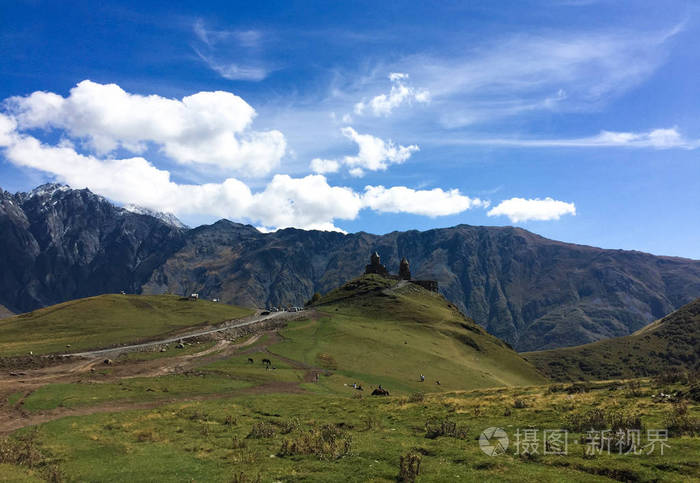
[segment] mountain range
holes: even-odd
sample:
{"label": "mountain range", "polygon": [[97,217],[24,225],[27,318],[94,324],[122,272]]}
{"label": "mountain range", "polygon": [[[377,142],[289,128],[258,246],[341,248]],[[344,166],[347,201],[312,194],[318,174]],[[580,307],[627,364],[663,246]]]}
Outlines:
{"label": "mountain range", "polygon": [[376,235],[362,232],[353,234],[286,229],[264,234],[252,226],[224,220],[190,229],[171,216],[137,208],[121,208],[86,189],[78,190],[50,183],[27,193],[0,193],[0,305],[18,313],[76,298],[111,292],[198,294],[243,306],[301,305],[316,292],[325,293],[362,273],[371,253],[377,251],[390,271],[397,272],[400,259],[407,256],[414,278],[438,280],[441,293],[467,315],[521,352],[570,346],[630,334],[700,296],[700,260],[652,255],[635,251],[609,250],[549,240],[520,228],[459,225],[449,228]]}
{"label": "mountain range", "polygon": [[641,377],[664,374],[673,374],[680,375],[685,371],[698,373],[700,369],[700,297],[663,318],[648,325],[631,335],[603,340],[579,346],[525,353],[524,356],[549,378],[560,381],[585,380],[598,380]]}

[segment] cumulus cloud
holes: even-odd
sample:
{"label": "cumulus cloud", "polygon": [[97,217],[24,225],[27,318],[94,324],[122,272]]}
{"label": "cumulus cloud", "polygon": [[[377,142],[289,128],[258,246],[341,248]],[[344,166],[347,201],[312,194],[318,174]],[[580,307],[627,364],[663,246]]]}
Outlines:
{"label": "cumulus cloud", "polygon": [[375,116],[387,116],[396,108],[405,103],[410,105],[412,102],[427,103],[430,99],[430,92],[424,89],[416,89],[407,85],[408,74],[402,73],[390,73],[389,78],[392,85],[389,93],[378,95],[367,101],[362,101],[355,104],[354,108],[354,112],[359,115],[369,112]]}
{"label": "cumulus cloud", "polygon": [[476,198],[471,198],[462,194],[456,189],[444,191],[439,188],[428,190],[416,190],[405,187],[395,187],[387,188],[381,186],[366,186],[363,198],[363,205],[379,212],[398,213],[408,213],[428,216],[432,217],[456,214],[475,207],[486,207],[489,203]]}
{"label": "cumulus cloud", "polygon": [[352,175],[361,177],[365,170],[373,171],[382,170],[386,170],[390,164],[400,164],[407,160],[414,152],[419,151],[419,147],[415,145],[404,146],[394,144],[391,140],[385,141],[380,138],[367,134],[360,134],[351,127],[345,127],[341,131],[344,136],[354,141],[358,146],[359,150],[357,155],[353,156],[345,156],[342,161],[344,165],[348,166]]}
{"label": "cumulus cloud", "polygon": [[254,131],[250,127],[257,112],[240,97],[225,91],[201,92],[177,100],[154,95],[144,96],[128,93],[115,84],[100,84],[85,79],[72,89],[66,98],[54,93],[37,91],[26,97],[11,97],[4,102],[20,129],[39,128],[59,128],[73,138],[83,140],[99,155],[105,155],[121,147],[137,155],[144,152],[149,142],[158,145],[163,152],[178,163],[213,166],[251,176],[265,175],[277,166],[286,149],[286,139],[280,131]]}
{"label": "cumulus cloud", "polygon": [[407,213],[436,216],[458,213],[476,206],[484,206],[483,202],[463,196],[456,190],[416,190],[400,187],[366,186],[364,193],[358,193],[347,187],[331,186],[324,176],[318,174],[297,178],[281,174],[275,175],[262,191],[254,192],[243,182],[235,178],[229,178],[219,183],[195,184],[180,184],[173,181],[168,171],[160,169],[141,156],[123,159],[103,158],[79,153],[69,141],[49,146],[32,136],[17,130],[17,124],[12,117],[0,114],[0,146],[6,159],[16,165],[33,168],[51,174],[58,180],[77,188],[86,187],[121,204],[135,204],[155,210],[169,212],[180,216],[190,214],[211,215],[249,221],[266,229],[290,227],[325,230],[338,230],[334,220],[351,220],[356,218],[361,210],[370,209],[378,212]]}
{"label": "cumulus cloud", "polygon": [[533,199],[527,199],[514,197],[503,201],[487,212],[487,216],[507,216],[511,222],[515,223],[532,220],[558,220],[561,216],[569,214],[574,216],[576,212],[575,204],[556,200],[549,197],[542,199],[537,198]]}
{"label": "cumulus cloud", "polygon": [[333,173],[338,171],[340,167],[340,163],[335,160],[331,160],[315,158],[310,162],[309,168],[314,172],[320,174]]}
{"label": "cumulus cloud", "polygon": [[357,177],[363,176],[366,171],[382,171],[387,169],[389,165],[403,163],[415,152],[420,150],[416,144],[407,146],[397,145],[390,140],[385,140],[369,134],[360,134],[351,127],[344,127],[340,131],[345,137],[355,142],[358,147],[357,155],[344,157],[339,160],[334,160],[315,158],[310,163],[310,170],[320,174],[337,172],[340,168],[341,164],[346,166],[350,175]]}

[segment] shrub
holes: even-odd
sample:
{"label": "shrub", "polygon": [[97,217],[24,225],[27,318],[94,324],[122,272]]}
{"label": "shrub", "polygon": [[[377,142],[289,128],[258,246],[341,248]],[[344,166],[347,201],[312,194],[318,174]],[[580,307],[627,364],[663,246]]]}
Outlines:
{"label": "shrub", "polygon": [[642,397],[644,394],[641,388],[641,383],[638,381],[631,381],[626,385],[627,389],[626,396],[629,397]]}
{"label": "shrub", "polygon": [[569,394],[574,394],[585,393],[590,392],[590,384],[586,383],[573,383],[573,384],[565,388],[565,391]]}
{"label": "shrub", "polygon": [[416,392],[418,393],[413,393],[409,396],[408,401],[408,402],[412,403],[423,402],[424,400],[424,394],[420,392]]}
{"label": "shrub", "polygon": [[157,440],[156,435],[152,432],[154,431],[147,430],[149,431],[143,430],[145,431],[140,431],[136,433],[136,436],[137,442],[154,442]]}
{"label": "shrub", "polygon": [[626,431],[630,429],[636,429],[643,430],[644,426],[640,414],[636,412],[619,408],[607,410],[606,413],[606,417],[609,428],[614,432],[621,431],[619,430]]}
{"label": "shrub", "polygon": [[315,292],[310,300],[306,302],[305,306],[308,306],[313,305],[317,303],[321,300],[321,295],[319,292]]}
{"label": "shrub", "polygon": [[564,417],[564,427],[570,431],[577,432],[592,430],[598,430],[609,429],[613,431],[632,429],[643,429],[644,427],[639,413],[619,408],[608,409],[594,408],[583,412],[576,412],[568,414]]}
{"label": "shrub", "polygon": [[243,472],[235,472],[232,477],[231,483],[258,483],[262,481],[260,475],[258,475],[254,478],[248,476]]}
{"label": "shrub", "polygon": [[513,406],[514,408],[519,409],[527,408],[528,406],[524,400],[520,399],[515,399]]}
{"label": "shrub", "polygon": [[397,479],[398,482],[409,483],[414,483],[420,472],[420,467],[422,458],[421,454],[412,450],[405,455],[400,457],[400,462],[399,473]]}
{"label": "shrub", "polygon": [[300,419],[296,417],[293,417],[283,422],[280,426],[280,432],[283,434],[288,434],[296,430],[300,429],[301,425]]}
{"label": "shrub", "polygon": [[679,436],[686,434],[692,436],[696,434],[700,434],[700,423],[697,418],[691,416],[688,412],[687,402],[682,401],[674,403],[671,409],[666,415],[664,421],[670,435],[675,436]]}
{"label": "shrub", "polygon": [[361,418],[365,426],[364,430],[367,431],[377,428],[381,428],[382,424],[381,425],[381,420],[378,416],[374,415],[368,415]]}
{"label": "shrub", "polygon": [[664,386],[670,384],[688,384],[690,379],[690,375],[687,371],[679,370],[668,370],[654,376],[653,380],[656,385]]}
{"label": "shrub", "polygon": [[700,384],[696,383],[691,386],[688,390],[685,396],[692,400],[696,402],[700,402]]}
{"label": "shrub", "polygon": [[36,431],[32,431],[27,433],[18,435],[14,437],[0,438],[0,464],[6,464],[19,465],[40,470],[45,480],[51,482],[57,482],[64,481],[60,470],[56,464],[52,463],[43,455],[38,446],[36,438]]}
{"label": "shrub", "polygon": [[468,426],[458,425],[455,422],[448,419],[438,421],[428,420],[425,425],[425,432],[426,430],[425,438],[431,439],[435,439],[439,437],[451,437],[459,439],[467,439]]}
{"label": "shrub", "polygon": [[273,437],[275,433],[275,429],[273,425],[267,422],[261,421],[254,424],[250,432],[246,438],[249,439],[257,439],[268,438]]}
{"label": "shrub", "polygon": [[324,426],[312,428],[293,439],[285,439],[282,444],[279,453],[280,457],[299,455],[313,455],[323,460],[329,460],[338,459],[350,453],[351,445],[351,437],[341,429],[334,425],[322,425]]}
{"label": "shrub", "polygon": [[32,467],[38,466],[42,463],[44,458],[37,446],[34,432],[26,435],[21,435],[16,438],[6,438],[0,439],[0,463],[4,463]]}
{"label": "shrub", "polygon": [[559,384],[553,384],[547,387],[549,388],[547,390],[548,394],[554,394],[552,393],[562,392],[564,389],[563,385]]}

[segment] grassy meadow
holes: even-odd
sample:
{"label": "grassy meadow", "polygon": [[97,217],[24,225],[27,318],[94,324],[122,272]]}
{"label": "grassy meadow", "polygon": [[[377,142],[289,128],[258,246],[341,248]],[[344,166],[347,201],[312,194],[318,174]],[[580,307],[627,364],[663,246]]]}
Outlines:
{"label": "grassy meadow", "polygon": [[131,295],[109,294],[71,301],[0,320],[0,357],[20,355],[29,353],[42,354],[73,352],[108,347],[120,344],[141,342],[159,336],[174,334],[183,329],[201,325],[210,325],[252,314],[253,310],[202,300],[192,301],[173,295]]}
{"label": "grassy meadow", "polygon": [[[224,481],[239,482],[315,481],[440,482],[473,481],[491,482],[700,481],[700,394],[696,376],[676,372],[662,377],[583,382],[553,383],[502,342],[486,333],[442,297],[419,288],[376,277],[362,277],[320,299],[307,319],[290,323],[286,328],[211,348],[212,343],[194,344],[183,349],[125,355],[98,370],[84,372],[69,382],[47,383],[7,394],[0,405],[28,418],[37,417],[37,423],[0,438],[0,481]],[[489,427],[503,428],[509,439],[508,447],[495,455],[482,451],[480,435]],[[180,372],[141,378],[141,369],[161,366]],[[545,430],[566,434],[567,450],[544,438]],[[370,396],[371,390],[380,384],[392,393],[386,397]],[[655,430],[666,430],[662,443],[648,444]],[[363,385],[363,392],[352,388],[353,382]],[[526,446],[526,433],[535,437]],[[270,358],[270,368],[261,361]]]}
{"label": "grassy meadow", "polygon": [[[632,427],[640,419],[643,430],[669,427],[669,421],[677,421],[678,403],[652,403],[650,395],[660,390],[674,390],[647,380],[638,383],[624,381],[593,385],[584,392],[570,392],[567,387],[531,386],[376,398],[365,395],[311,394],[267,394],[174,403],[153,409],[68,417],[17,432],[12,438],[38,454],[30,465],[13,465],[16,474],[55,475],[71,481],[397,481],[402,461],[419,462],[418,481],[691,481],[700,480],[700,438],[690,436],[691,427],[680,425],[670,433],[663,457],[658,449],[650,455],[618,454],[616,448],[587,455],[583,439],[587,434],[576,425],[596,410],[607,416],[622,413]],[[525,454],[515,446],[515,431],[526,429],[569,429],[567,455],[544,455],[541,437],[538,453]],[[504,454],[490,456],[481,451],[478,440],[481,431],[491,426],[503,427],[512,441]],[[700,411],[694,404],[685,417],[697,421]]]}

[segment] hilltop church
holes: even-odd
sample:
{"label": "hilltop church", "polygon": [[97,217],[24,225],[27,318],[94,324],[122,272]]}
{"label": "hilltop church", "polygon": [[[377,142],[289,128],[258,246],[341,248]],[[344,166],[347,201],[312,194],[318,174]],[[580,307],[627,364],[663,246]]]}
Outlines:
{"label": "hilltop church", "polygon": [[365,274],[375,274],[387,278],[399,280],[405,280],[434,292],[438,292],[438,282],[434,280],[412,280],[408,261],[404,256],[401,260],[398,275],[394,275],[390,274],[386,267],[381,263],[379,254],[375,251],[371,256],[370,260],[370,264],[366,265]]}

